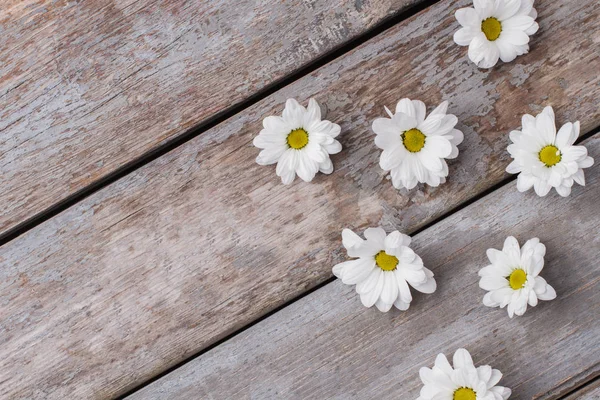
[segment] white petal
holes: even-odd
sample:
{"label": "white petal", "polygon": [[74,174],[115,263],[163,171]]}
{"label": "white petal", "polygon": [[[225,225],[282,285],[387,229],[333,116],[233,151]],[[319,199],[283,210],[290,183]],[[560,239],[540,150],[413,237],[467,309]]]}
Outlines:
{"label": "white petal", "polygon": [[422,101],[418,100],[412,100],[413,105],[415,112],[415,117],[418,123],[419,123],[425,120],[426,111],[426,107],[424,103]]}
{"label": "white petal", "polygon": [[263,121],[263,127],[270,133],[282,135],[286,135],[293,129],[285,121],[282,117],[276,116],[267,116]]}
{"label": "white petal", "polygon": [[[427,278],[426,282],[422,284],[412,285],[415,289],[416,290],[422,293],[429,294],[433,293],[437,290],[437,285],[435,280],[432,276]],[[432,272],[428,270],[429,269],[424,268],[427,271]],[[430,274],[433,275],[432,273]]]}
{"label": "white petal", "polygon": [[503,30],[500,35],[499,40],[501,39],[506,42],[516,46],[523,45],[527,45],[530,39],[528,35],[523,31],[511,29],[512,30]]}
{"label": "white petal", "polygon": [[384,272],[379,268],[374,268],[368,277],[364,280],[356,285],[356,291],[360,296],[373,290],[378,283],[380,275]]}
{"label": "white petal", "polygon": [[482,276],[479,282],[479,287],[485,290],[492,291],[508,287],[508,281],[504,277],[498,276]]}
{"label": "white petal", "polygon": [[495,3],[501,7],[497,7],[496,14],[497,19],[502,20],[502,26],[504,30],[504,23],[507,19],[510,20],[519,10],[521,6],[521,0],[503,0],[500,2]]}
{"label": "white petal", "polygon": [[331,174],[333,171],[333,164],[332,162],[328,157],[324,162],[319,164],[319,171],[322,173],[327,174]]}
{"label": "white petal", "polygon": [[547,181],[541,180],[539,179],[534,181],[534,189],[537,195],[541,197],[543,197],[547,195],[551,189],[552,187]]}
{"label": "white petal", "polygon": [[402,234],[398,231],[394,231],[389,234],[386,237],[384,241],[385,249],[388,254],[393,254],[394,250],[401,246],[403,241]]}
{"label": "white petal", "polygon": [[413,102],[410,99],[406,98],[402,98],[397,104],[396,109],[396,113],[403,113],[415,119],[416,121],[416,113]]}
{"label": "white petal", "polygon": [[379,164],[384,171],[388,171],[399,166],[403,161],[407,155],[407,151],[403,145],[397,145],[391,148],[384,149],[381,154]]}
{"label": "white petal", "polygon": [[321,120],[321,111],[320,107],[317,102],[314,98],[310,98],[309,101],[307,109],[307,115],[310,120]]}
{"label": "white petal", "polygon": [[296,155],[297,161],[296,172],[299,177],[306,182],[310,182],[314,177],[319,170],[318,163],[311,159],[306,152],[302,151],[298,151]]}
{"label": "white petal", "polygon": [[454,42],[460,46],[468,46],[475,36],[480,32],[473,28],[467,27],[463,27],[454,33],[453,38]]}
{"label": "white petal", "polygon": [[475,9],[481,20],[483,20],[491,16],[492,13],[495,7],[494,6],[494,1],[492,0],[473,0],[473,4]]}
{"label": "white petal", "polygon": [[361,245],[364,241],[362,238],[351,230],[346,228],[347,229],[343,229],[342,234],[342,242],[343,246],[347,249]]}
{"label": "white petal", "polygon": [[455,370],[459,368],[469,369],[474,367],[472,359],[470,353],[465,349],[462,348],[457,350],[454,354],[453,359],[453,366]]}
{"label": "white petal", "polygon": [[382,312],[388,312],[391,308],[393,304],[389,304],[384,302],[384,301],[380,299],[378,300],[377,300],[375,304],[378,310]]}
{"label": "white petal", "polygon": [[535,23],[534,19],[529,16],[523,15],[517,15],[506,20],[502,21],[502,30],[516,30],[525,31],[529,28]]}
{"label": "white petal", "polygon": [[429,154],[427,150],[423,150],[417,153],[420,161],[428,170],[433,171],[441,171],[443,168],[440,158],[433,154]]}
{"label": "white petal", "polygon": [[383,289],[384,279],[384,274],[380,273],[376,284],[374,288],[370,291],[365,293],[360,296],[362,304],[366,307],[370,307],[374,305],[377,301]]}
{"label": "white petal", "polygon": [[517,188],[519,192],[524,192],[528,190],[533,186],[535,182],[535,178],[532,176],[521,173],[518,177],[517,182]]}
{"label": "white petal", "polygon": [[543,139],[546,144],[552,144],[555,142],[556,134],[556,130],[554,114],[552,107],[548,106],[536,117],[536,126],[540,132],[543,136]]}
{"label": "white petal", "polygon": [[492,299],[492,296],[493,292],[489,292],[484,295],[483,302],[484,305],[490,307],[498,307],[500,304]]}
{"label": "white petal", "polygon": [[260,165],[269,165],[273,164],[277,162],[281,156],[287,149],[285,146],[275,146],[264,149],[260,152],[255,161]]}
{"label": "white petal", "polygon": [[362,258],[357,260],[352,260],[344,262],[343,271],[340,278],[344,284],[353,285],[366,280],[375,267],[375,261]]}
{"label": "white petal", "polygon": [[555,188],[558,194],[562,197],[567,197],[570,195],[571,191],[571,187],[563,186],[556,186]]}
{"label": "white petal", "polygon": [[496,45],[492,42],[488,41],[483,33],[479,33],[471,42],[468,51],[469,58],[479,67],[484,68],[491,68],[496,64],[499,58],[499,51]]}
{"label": "white petal", "polygon": [[486,383],[487,384],[487,388],[490,389],[496,385],[501,379],[502,378],[502,374],[499,370],[495,369],[493,369],[491,375],[489,379]]}
{"label": "white petal", "polygon": [[514,264],[511,266],[517,266],[520,262],[521,253],[520,251],[520,247],[516,238],[512,236],[510,236],[505,239],[502,251],[506,254],[510,262]]}
{"label": "white petal", "polygon": [[384,271],[383,275],[384,277],[384,283],[382,291],[380,298],[382,302],[391,306],[396,300],[398,296],[398,286],[395,273],[392,271]]}
{"label": "white petal", "polygon": [[292,149],[287,149],[282,155],[279,160],[277,164],[276,171],[277,176],[281,176],[283,184],[291,184],[295,177],[295,173],[297,162],[296,154],[296,150]]}
{"label": "white petal", "polygon": [[513,61],[518,55],[517,47],[505,39],[501,37],[495,41],[499,52],[499,56],[502,61],[506,63]]}
{"label": "white petal", "polygon": [[410,305],[410,303],[403,302],[401,298],[398,298],[394,304],[395,307],[403,311],[408,309]]}
{"label": "white petal", "polygon": [[400,133],[395,131],[393,132],[387,132],[389,131],[381,132],[376,135],[374,140],[377,147],[381,149],[386,149],[399,146],[402,146],[401,135]]}
{"label": "white petal", "polygon": [[460,8],[455,12],[455,16],[460,25],[464,27],[470,27],[475,29],[480,28],[481,22],[482,22],[480,18],[475,9],[470,7]]}
{"label": "white petal", "polygon": [[574,124],[568,122],[561,127],[558,132],[556,138],[556,146],[560,148],[567,147],[565,146],[570,146],[575,142],[577,138],[577,134],[574,128]]}
{"label": "white petal", "polygon": [[342,146],[340,142],[336,140],[334,140],[331,144],[327,144],[323,145],[323,147],[327,152],[329,154],[335,154],[339,153],[342,149]]}
{"label": "white petal", "polygon": [[412,297],[409,286],[408,285],[406,281],[398,270],[394,270],[396,271],[393,271],[396,278],[397,284],[399,291],[399,295],[402,301],[407,304],[411,302],[412,301]]}
{"label": "white petal", "polygon": [[288,125],[293,126],[292,130],[294,129],[302,127],[304,120],[304,116],[307,110],[302,106],[294,99],[288,99],[286,102],[285,107],[283,111],[282,116]]}
{"label": "white petal", "polygon": [[372,126],[372,130],[378,135],[385,134],[397,136],[399,137],[401,132],[398,128],[398,126],[394,123],[392,119],[386,118],[378,118],[373,121]]}
{"label": "white petal", "polygon": [[445,157],[449,156],[452,151],[452,146],[450,142],[446,138],[439,136],[428,136],[425,142],[425,146],[429,152],[441,158],[445,158]]}
{"label": "white petal", "polygon": [[365,230],[364,235],[365,238],[374,245],[378,247],[383,250],[385,248],[385,244],[386,234],[384,229],[380,227],[374,228],[369,228]]}

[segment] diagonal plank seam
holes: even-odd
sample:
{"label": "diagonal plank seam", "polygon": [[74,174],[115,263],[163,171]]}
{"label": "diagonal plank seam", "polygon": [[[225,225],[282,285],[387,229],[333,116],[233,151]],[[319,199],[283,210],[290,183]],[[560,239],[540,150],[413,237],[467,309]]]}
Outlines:
{"label": "diagonal plank seam", "polygon": [[571,398],[573,399],[578,398],[579,392],[583,391],[589,387],[591,387],[596,384],[600,383],[600,375],[596,375],[598,376],[591,376],[589,380],[575,387],[571,390],[558,398],[558,400],[562,400]]}
{"label": "diagonal plank seam", "polygon": [[48,208],[19,223],[12,228],[0,234],[0,247],[71,207],[93,194],[173,150],[232,117],[294,82],[326,65],[405,20],[425,10],[441,0],[425,0],[385,19],[356,37],[309,62],[287,76],[268,85],[241,101],[210,116],[194,127],[180,135],[168,140],[148,151],[139,157],[128,162],[90,184],[59,201]]}
{"label": "diagonal plank seam", "polygon": [[[298,296],[282,304],[246,325],[215,342],[193,355],[170,367],[146,381],[117,397],[116,399],[124,399],[138,391],[155,382],[188,363],[217,347],[272,316],[294,303],[334,282],[337,278],[332,276],[304,292]],[[516,180],[517,175],[509,175],[509,176],[487,189],[463,202],[459,205],[453,208],[422,226],[410,232],[404,232],[412,236],[414,236],[428,229],[454,214],[457,213],[491,194],[499,189]],[[594,129],[579,137],[574,144],[579,144],[599,133],[600,133],[600,125]],[[592,377],[592,379],[574,388],[570,392],[559,398],[562,399],[576,392],[585,386],[594,382],[599,377]]]}

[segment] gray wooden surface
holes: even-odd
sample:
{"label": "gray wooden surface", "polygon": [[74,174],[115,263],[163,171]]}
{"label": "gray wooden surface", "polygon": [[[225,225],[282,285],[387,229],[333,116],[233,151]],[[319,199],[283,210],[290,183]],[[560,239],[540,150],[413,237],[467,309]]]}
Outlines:
{"label": "gray wooden surface", "polygon": [[[508,131],[519,126],[521,113],[539,111],[541,105],[554,104],[559,121],[581,119],[583,133],[600,125],[599,76],[581,73],[600,58],[591,32],[599,32],[599,10],[591,1],[572,4],[565,0],[539,4],[541,31],[533,40],[531,54],[489,71],[477,70],[467,59],[465,50],[452,43],[451,35],[457,28],[452,11],[467,4],[467,0],[442,2],[273,95],[190,142],[110,186],[0,248],[0,301],[4,304],[0,353],[0,395],[7,397],[110,397],[136,386],[329,278],[331,266],[343,258],[338,234],[343,227],[359,228],[377,224],[410,232],[506,178]],[[451,163],[449,182],[438,188],[420,188],[409,193],[395,191],[378,166],[379,151],[374,146],[369,123],[404,95],[419,98],[431,105],[448,98],[451,112],[457,114],[465,137],[459,158]],[[272,168],[255,165],[257,150],[250,144],[266,115],[279,113],[286,98],[296,96],[302,101],[314,95],[328,108],[327,118],[342,124],[343,153],[332,157],[337,170],[330,176],[318,176],[312,184],[281,185]]]}
{"label": "gray wooden surface", "polygon": [[[470,350],[476,364],[490,364],[504,373],[501,384],[514,390],[510,400],[554,399],[599,373],[600,344],[600,272],[597,261],[600,244],[600,221],[597,216],[600,199],[600,166],[594,166],[587,174],[587,186],[565,199],[554,193],[545,198],[519,193],[512,182],[415,236],[412,243],[416,251],[436,276],[438,290],[432,295],[417,295],[408,311],[382,314],[377,309],[365,309],[353,289],[337,280],[287,307],[134,394],[130,399],[243,399],[297,398],[308,399],[416,399],[421,385],[418,373],[420,366],[432,366],[436,355],[441,352],[450,355],[459,347]],[[556,290],[558,297],[528,310],[524,316],[509,319],[506,310],[484,307],[481,301],[485,292],[478,287],[478,270],[487,264],[486,248],[501,248],[504,238],[514,234],[521,243],[538,236],[548,249],[542,275]],[[600,156],[600,133],[585,142],[592,155]]]}
{"label": "gray wooden surface", "polygon": [[392,16],[416,4],[420,0],[372,0],[366,1],[322,0],[286,1],[178,0],[99,0],[95,1],[37,0],[3,0],[0,9],[0,163],[0,234],[114,171],[125,164],[261,90]]}
{"label": "gray wooden surface", "polygon": [[596,380],[582,388],[583,389],[578,390],[565,398],[564,400],[600,400],[600,379],[596,378]]}

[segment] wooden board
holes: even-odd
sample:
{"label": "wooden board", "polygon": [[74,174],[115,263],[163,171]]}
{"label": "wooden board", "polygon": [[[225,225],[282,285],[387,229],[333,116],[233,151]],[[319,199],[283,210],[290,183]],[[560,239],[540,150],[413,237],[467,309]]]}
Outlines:
{"label": "wooden board", "polygon": [[[287,307],[134,394],[130,399],[254,398],[351,399],[416,399],[421,386],[418,371],[421,366],[432,366],[436,355],[441,352],[450,355],[458,348],[465,347],[471,352],[476,364],[489,364],[504,373],[501,384],[514,390],[511,399],[555,399],[573,386],[587,381],[599,372],[600,350],[600,269],[597,264],[600,224],[597,214],[600,197],[600,167],[596,166],[587,173],[588,185],[566,200],[555,193],[545,198],[520,194],[511,183],[415,236],[412,243],[416,251],[436,276],[438,290],[432,295],[416,295],[407,312],[394,311],[385,314],[363,307],[353,288],[337,280]],[[500,248],[508,235],[515,235],[522,242],[537,236],[548,248],[542,275],[556,290],[558,297],[528,310],[524,317],[509,319],[506,310],[487,308],[481,303],[484,292],[478,286],[478,270],[487,264],[486,248]],[[600,154],[599,134],[585,143],[592,154]]]}
{"label": "wooden board", "polygon": [[195,1],[187,0],[102,0],[91,2],[56,0],[4,0],[0,9],[0,76],[0,205],[0,235],[162,144],[235,105],[391,17],[409,8],[421,0],[326,1],[264,0],[245,2],[226,0]]}
{"label": "wooden board", "polygon": [[577,391],[566,397],[564,400],[600,400],[600,379],[596,379],[596,380]]}
{"label": "wooden board", "polygon": [[[0,301],[4,304],[0,360],[0,397],[110,397],[129,390],[331,277],[331,266],[343,258],[339,235],[343,227],[359,228],[379,224],[411,232],[506,178],[508,131],[519,126],[522,112],[538,112],[544,104],[554,104],[559,121],[581,119],[583,133],[600,125],[600,77],[582,73],[599,60],[593,33],[600,31],[600,11],[593,2],[556,1],[540,3],[540,32],[532,42],[532,53],[489,71],[477,70],[466,58],[466,50],[453,44],[451,37],[457,26],[452,13],[468,1],[444,1],[271,96],[192,141],[99,192],[0,249]],[[421,187],[408,193],[395,191],[378,166],[379,151],[374,145],[369,123],[402,96],[418,97],[431,105],[448,98],[466,136],[458,159],[450,163],[450,181],[438,188]],[[336,170],[332,176],[319,176],[310,184],[281,185],[273,168],[254,164],[258,152],[251,144],[264,116],[280,112],[286,98],[294,96],[303,101],[314,95],[328,108],[328,118],[341,123],[343,152],[333,157]]]}

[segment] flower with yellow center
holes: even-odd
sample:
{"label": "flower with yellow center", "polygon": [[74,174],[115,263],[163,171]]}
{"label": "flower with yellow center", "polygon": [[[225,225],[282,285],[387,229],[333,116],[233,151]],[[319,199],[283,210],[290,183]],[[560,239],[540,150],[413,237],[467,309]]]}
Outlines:
{"label": "flower with yellow center", "polygon": [[575,146],[574,143],[579,136],[580,126],[579,122],[572,123],[568,122],[556,132],[555,117],[552,107],[547,107],[535,117],[525,114],[522,118],[522,131],[515,130],[510,133],[510,138],[513,143],[507,147],[513,161],[506,168],[506,172],[518,174],[517,183],[518,190],[522,192],[526,191],[533,187],[538,196],[545,196],[553,187],[562,196],[568,196],[574,183],[585,185],[584,169],[593,165],[593,159],[587,155],[587,149],[583,146]]}
{"label": "flower with yellow center", "polygon": [[471,356],[466,349],[458,349],[454,354],[451,365],[444,354],[439,354],[436,358],[433,368],[422,367],[419,372],[423,385],[418,400],[446,399],[451,400],[495,400],[499,399],[506,400],[511,396],[511,389],[496,385],[502,377],[501,372],[487,365],[475,367]]}
{"label": "flower with yellow center", "polygon": [[454,35],[454,41],[461,46],[468,46],[468,56],[479,68],[492,68],[500,59],[504,62],[513,61],[517,56],[525,54],[529,51],[529,37],[537,32],[538,24],[534,21],[538,14],[533,7],[533,0],[474,0],[474,7],[462,8],[456,11],[455,16],[461,27]]}
{"label": "flower with yellow center", "polygon": [[484,306],[506,308],[511,319],[515,315],[520,316],[524,314],[528,305],[532,307],[536,306],[539,300],[553,300],[556,296],[554,289],[539,275],[544,265],[545,246],[536,238],[528,240],[521,248],[515,238],[511,236],[506,239],[502,250],[490,249],[486,253],[491,264],[479,270],[480,281],[478,286],[488,291],[483,299]]}
{"label": "flower with yellow center", "polygon": [[329,175],[333,170],[333,165],[329,157],[330,154],[335,154],[341,151],[341,145],[335,138],[340,134],[340,126],[329,121],[321,119],[321,110],[315,99],[310,99],[307,109],[293,99],[289,99],[286,103],[282,116],[268,116],[263,121],[263,129],[253,141],[254,145],[262,150],[256,159],[257,163],[261,165],[277,164],[276,172],[284,184],[291,184],[297,174],[303,181],[310,182],[318,171]]}
{"label": "flower with yellow center", "polygon": [[456,116],[447,113],[448,102],[444,102],[436,108],[427,116],[425,104],[421,101],[405,98],[398,101],[395,114],[385,108],[390,118],[377,118],[372,125],[372,129],[376,133],[375,144],[383,150],[380,160],[380,168],[390,172],[394,187],[412,189],[419,183],[425,183],[434,186],[444,183],[448,174],[448,166],[445,160],[457,157],[459,152],[457,146],[463,139],[462,132],[454,128],[457,122]]}
{"label": "flower with yellow center", "polygon": [[387,312],[394,306],[401,310],[408,310],[412,297],[409,285],[418,291],[424,293],[433,293],[436,289],[436,283],[430,270],[424,267],[421,258],[412,251],[409,246],[411,241],[410,237],[395,231],[387,235],[382,228],[368,228],[364,233],[364,240],[349,229],[344,229],[342,233],[342,242],[347,251],[349,257],[357,258],[337,264],[333,268],[333,272],[343,283],[356,286],[356,290],[364,306],[369,307],[375,305],[381,312]]}

